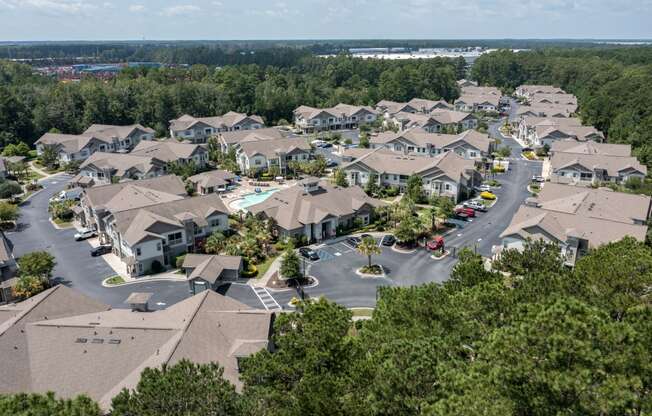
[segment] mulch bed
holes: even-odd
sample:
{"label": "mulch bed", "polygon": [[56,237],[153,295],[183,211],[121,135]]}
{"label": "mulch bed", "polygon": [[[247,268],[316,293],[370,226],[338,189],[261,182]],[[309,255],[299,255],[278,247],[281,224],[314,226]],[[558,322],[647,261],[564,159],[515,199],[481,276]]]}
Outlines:
{"label": "mulch bed", "polygon": [[279,278],[276,271],[269,280],[267,284],[267,288],[278,289],[283,289],[296,287],[297,283],[298,283],[302,286],[306,286],[310,285],[314,283],[313,279],[309,276],[304,279],[298,279],[298,281],[295,279],[284,280]]}

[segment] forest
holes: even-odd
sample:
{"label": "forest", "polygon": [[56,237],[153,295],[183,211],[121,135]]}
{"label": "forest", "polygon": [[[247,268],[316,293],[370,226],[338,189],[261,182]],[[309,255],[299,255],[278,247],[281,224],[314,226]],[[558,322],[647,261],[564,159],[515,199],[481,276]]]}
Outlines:
{"label": "forest", "polygon": [[[221,377],[222,371],[217,364],[201,365],[185,362],[160,369],[146,369],[135,390],[124,390],[112,400],[112,416],[207,415],[433,415],[498,416],[599,415],[603,416],[648,415],[652,413],[652,309],[649,302],[652,283],[652,251],[648,246],[628,238],[591,251],[571,270],[564,266],[557,246],[544,242],[529,243],[523,253],[507,250],[494,271],[487,271],[480,256],[464,250],[448,281],[413,287],[386,287],[379,290],[377,306],[370,320],[353,322],[350,310],[321,299],[301,305],[302,313],[281,314],[274,323],[274,353],[264,350],[243,361],[241,374],[245,387],[240,394]],[[98,415],[97,404],[84,396],[65,401],[49,395],[0,396],[0,415]]]}
{"label": "forest", "polygon": [[138,123],[155,128],[160,136],[166,133],[169,121],[185,113],[200,116],[218,115],[233,110],[261,115],[269,125],[283,119],[292,121],[292,111],[300,105],[327,106],[343,103],[372,105],[381,99],[408,100],[414,97],[453,100],[460,94],[455,79],[463,76],[465,62],[461,59],[442,59],[399,61],[365,60],[342,55],[331,58],[304,57],[287,67],[260,64],[230,65],[218,67],[198,64],[187,68],[142,69],[125,69],[114,79],[106,82],[94,79],[85,79],[77,83],[60,83],[52,79],[33,74],[30,66],[0,60],[0,146],[21,140],[31,144],[44,133],[54,128],[65,133],[80,133],[93,123],[112,124],[127,124]]}
{"label": "forest", "polygon": [[631,144],[640,161],[648,166],[652,166],[652,47],[631,47],[625,48],[590,49],[548,49],[516,53],[504,50],[482,56],[476,60],[472,70],[472,77],[482,84],[498,86],[509,92],[522,83],[558,85],[578,97],[579,114],[584,124],[593,125],[605,133],[608,142]]}

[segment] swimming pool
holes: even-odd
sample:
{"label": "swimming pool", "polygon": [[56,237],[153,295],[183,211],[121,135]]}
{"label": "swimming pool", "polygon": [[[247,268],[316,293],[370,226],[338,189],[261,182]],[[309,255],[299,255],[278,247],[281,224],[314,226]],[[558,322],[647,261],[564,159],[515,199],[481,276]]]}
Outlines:
{"label": "swimming pool", "polygon": [[254,193],[246,194],[241,198],[234,201],[230,203],[231,207],[237,210],[246,210],[246,208],[264,201],[268,198],[274,193],[280,189],[275,188],[273,189],[269,189],[259,193]]}

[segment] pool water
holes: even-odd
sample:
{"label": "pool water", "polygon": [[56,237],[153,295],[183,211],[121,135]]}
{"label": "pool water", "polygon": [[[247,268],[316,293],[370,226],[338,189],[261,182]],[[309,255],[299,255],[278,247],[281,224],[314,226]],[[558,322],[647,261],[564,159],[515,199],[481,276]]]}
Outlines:
{"label": "pool water", "polygon": [[245,194],[242,198],[237,200],[232,203],[232,206],[237,209],[245,209],[251,206],[259,203],[264,201],[268,198],[274,193],[280,189],[269,189],[259,193],[255,193]]}

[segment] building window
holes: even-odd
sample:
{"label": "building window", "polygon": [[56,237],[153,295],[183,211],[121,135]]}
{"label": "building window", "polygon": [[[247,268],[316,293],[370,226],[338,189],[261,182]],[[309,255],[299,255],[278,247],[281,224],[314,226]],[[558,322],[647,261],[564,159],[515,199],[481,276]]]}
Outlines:
{"label": "building window", "polygon": [[168,244],[170,245],[174,245],[180,243],[182,240],[182,233],[180,232],[175,232],[177,233],[169,234],[168,237]]}
{"label": "building window", "polygon": [[157,251],[161,251],[162,247],[160,242],[157,242],[156,247]]}
{"label": "building window", "polygon": [[220,222],[219,218],[215,219],[211,219],[210,222],[210,226],[213,227],[218,227],[220,226]]}
{"label": "building window", "polygon": [[137,256],[141,256],[142,252],[141,253],[141,248],[136,248],[136,254]]}

